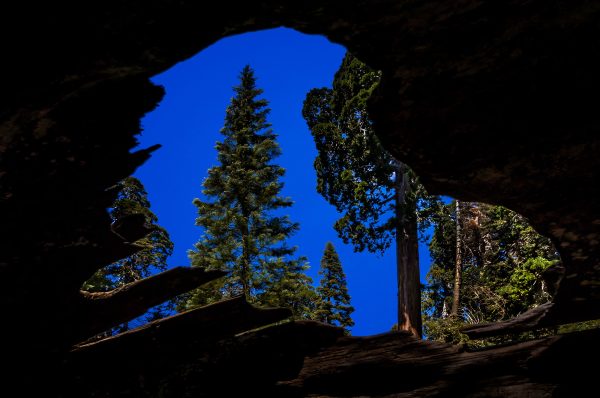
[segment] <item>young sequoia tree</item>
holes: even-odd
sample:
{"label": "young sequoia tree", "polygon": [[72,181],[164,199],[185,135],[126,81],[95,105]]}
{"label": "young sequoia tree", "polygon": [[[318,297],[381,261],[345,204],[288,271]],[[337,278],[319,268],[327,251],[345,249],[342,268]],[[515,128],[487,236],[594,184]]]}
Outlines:
{"label": "young sequoia tree", "polygon": [[282,153],[267,119],[269,111],[267,100],[258,98],[263,91],[256,87],[254,73],[247,65],[240,74],[240,84],[234,88],[235,95],[227,109],[224,126],[221,131],[224,139],[216,145],[219,164],[208,171],[208,176],[203,182],[203,194],[206,200],[195,199],[194,203],[198,208],[197,225],[203,228],[204,234],[190,255],[193,266],[203,267],[208,270],[221,269],[231,271],[228,277],[197,290],[190,295],[184,307],[188,308],[209,303],[224,298],[244,294],[250,301],[269,306],[285,306],[291,308],[297,317],[309,317],[314,296],[310,278],[303,273],[308,268],[305,258],[293,258],[296,248],[288,246],[285,241],[299,229],[298,223],[292,223],[287,215],[276,215],[275,211],[292,206],[292,201],[280,194],[284,184],[280,180],[286,170],[271,162]]}
{"label": "young sequoia tree", "polygon": [[316,314],[317,320],[326,323],[342,327],[347,330],[354,325],[351,315],[354,309],[350,304],[350,298],[346,283],[346,277],[341,262],[333,244],[328,241],[321,262],[321,267],[319,273],[321,276],[320,286],[316,289],[319,296],[319,305]]}
{"label": "young sequoia tree", "polygon": [[418,251],[417,202],[424,192],[415,175],[406,165],[391,156],[383,147],[374,132],[366,107],[366,102],[379,81],[379,73],[372,70],[348,52],[334,78],[332,89],[326,88],[314,89],[309,92],[304,102],[303,115],[314,138],[318,152],[314,165],[318,180],[317,191],[343,215],[333,226],[345,243],[352,243],[356,251],[385,252],[395,240],[398,284],[398,324],[400,330],[407,330],[416,335],[421,336],[421,302]]}
{"label": "young sequoia tree", "polygon": [[[116,199],[112,206],[110,213],[113,222],[117,222],[124,217],[135,214],[141,214],[145,217],[146,225],[151,231],[147,236],[135,242],[144,248],[135,254],[120,260],[99,271],[89,280],[84,284],[83,289],[90,291],[105,291],[114,289],[124,285],[147,277],[155,273],[165,271],[167,267],[167,259],[172,253],[174,246],[167,231],[158,224],[158,218],[150,209],[150,205],[145,188],[139,179],[131,176],[126,178],[119,183],[119,191]],[[168,303],[151,310],[147,319],[157,319],[167,315],[172,303]],[[120,326],[119,330],[127,330],[128,324]]]}

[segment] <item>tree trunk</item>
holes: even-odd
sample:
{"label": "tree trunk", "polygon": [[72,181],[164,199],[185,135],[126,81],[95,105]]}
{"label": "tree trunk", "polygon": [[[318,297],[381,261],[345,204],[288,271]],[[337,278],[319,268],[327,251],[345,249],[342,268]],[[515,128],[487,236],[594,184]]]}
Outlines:
{"label": "tree trunk", "polygon": [[470,214],[469,219],[470,231],[469,233],[472,237],[474,251],[474,255],[475,265],[480,268],[484,267],[485,243],[482,234],[481,228],[482,210],[480,204],[475,202],[469,202],[469,208]]}
{"label": "tree trunk", "polygon": [[250,286],[249,288],[250,271],[249,241],[250,238],[249,233],[248,221],[248,217],[244,217],[245,219],[244,225],[242,227],[242,254],[240,276],[243,292],[244,297],[249,300],[250,298]]}
{"label": "tree trunk", "polygon": [[395,189],[396,211],[396,250],[398,297],[398,330],[408,331],[417,336],[422,337],[420,280],[418,247],[418,242],[416,212],[416,203],[412,201],[408,203],[407,196],[411,189],[411,184],[407,168],[404,164],[400,163],[396,171],[396,185]]}
{"label": "tree trunk", "polygon": [[453,294],[453,300],[451,310],[451,316],[456,317],[459,315],[460,297],[460,291],[462,283],[462,238],[461,217],[460,210],[461,204],[459,200],[456,200],[456,247],[455,270],[455,274]]}

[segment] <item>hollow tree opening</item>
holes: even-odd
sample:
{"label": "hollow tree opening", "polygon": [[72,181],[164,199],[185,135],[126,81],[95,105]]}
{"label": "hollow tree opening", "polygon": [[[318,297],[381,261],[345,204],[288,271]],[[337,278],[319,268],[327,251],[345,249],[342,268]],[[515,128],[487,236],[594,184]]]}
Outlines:
{"label": "hollow tree opening", "polygon": [[[216,162],[212,144],[221,139],[217,126],[222,125],[222,113],[217,110],[227,106],[235,68],[250,62],[259,66],[263,76],[258,78],[267,88],[266,98],[274,97],[274,110],[267,117],[276,119],[275,132],[290,152],[284,148],[282,162],[292,175],[284,179],[297,203],[285,213],[309,202],[310,210],[295,211],[302,227],[306,219],[312,228],[304,237],[295,237],[301,249],[316,243],[316,251],[308,258],[317,263],[322,249],[314,236],[332,235],[324,240],[336,239],[331,229],[333,225],[346,244],[353,244],[355,250],[367,249],[379,254],[396,246],[397,275],[401,282],[411,267],[418,269],[418,262],[406,261],[412,254],[402,248],[412,240],[416,250],[417,230],[423,235],[435,235],[433,242],[420,241],[422,275],[428,274],[430,245],[435,252],[435,269],[429,273],[429,281],[423,277],[428,338],[437,338],[447,342],[461,341],[459,327],[485,322],[505,320],[549,300],[552,292],[540,275],[557,260],[556,250],[533,231],[525,220],[505,209],[472,202],[456,201],[454,211],[446,209],[448,200],[429,195],[408,167],[387,153],[375,135],[365,103],[380,81],[380,74],[349,54],[343,59],[330,88],[312,88],[323,84],[330,86],[329,79],[340,60],[338,55],[331,56],[326,45],[290,31],[280,30],[252,34],[228,39],[155,79],[167,89],[167,99],[156,112],[146,119],[142,147],[158,141],[170,149],[161,148],[162,155],[147,164],[137,173],[153,186],[163,214],[178,214],[171,219],[175,231],[183,230],[182,224],[189,226],[186,238],[192,243],[202,232],[194,228],[184,207],[173,203],[189,204],[189,197],[198,196],[197,181],[205,179],[205,172]],[[366,334],[360,327],[370,327],[370,333],[388,331],[398,320],[376,313],[383,304],[393,304],[395,300],[382,294],[385,284],[372,282],[380,272],[387,281],[394,279],[389,257],[370,259],[378,268],[361,260],[367,274],[360,278],[362,289],[372,292],[375,284],[379,294],[366,303],[364,298],[353,296],[353,304],[368,315],[360,323],[357,335]],[[420,321],[421,315],[417,305],[415,315],[405,316],[408,297],[420,303],[419,281],[413,282],[416,293],[408,294],[406,287],[399,285],[396,293],[400,297],[399,318],[408,324],[400,327],[419,334],[410,322]],[[341,212],[326,219],[330,206],[309,198],[316,178],[318,191]],[[307,71],[317,58],[321,67],[332,57],[331,68],[318,76]],[[318,149],[316,154],[310,139],[302,140],[306,135],[304,124],[297,116],[304,98],[303,115]],[[189,242],[180,252],[178,264],[187,264],[186,252],[194,246]],[[178,198],[177,192],[193,185],[197,192],[187,192],[188,198]],[[452,222],[457,227],[453,238],[444,231]],[[209,293],[205,288],[202,304],[214,302]],[[308,319],[317,319],[315,310],[303,315]],[[185,299],[188,305],[178,304],[179,309],[190,308],[191,299]],[[313,266],[312,277],[318,284],[317,268]],[[310,162],[314,157],[317,176],[313,174]],[[223,58],[228,58],[228,68],[221,67]],[[197,253],[195,263],[203,262],[201,253]],[[356,271],[351,268],[350,283],[354,281]],[[378,329],[374,326],[380,321],[388,322]],[[182,130],[181,134],[170,133],[173,128]],[[121,203],[113,214],[123,211]],[[289,76],[295,76],[294,84],[290,84]],[[317,221],[311,216],[316,213],[321,216]],[[221,299],[232,296],[229,290]],[[193,168],[186,164],[201,163]],[[449,269],[454,275],[443,275]],[[155,310],[154,319],[162,313]]]}
{"label": "hollow tree opening", "polygon": [[[236,68],[248,63],[255,68],[259,86],[265,89],[264,98],[270,102],[271,111],[268,115],[283,151],[279,163],[286,168],[284,193],[294,200],[294,205],[286,210],[300,225],[300,230],[289,242],[299,247],[299,253],[307,256],[312,266],[309,273],[317,286],[322,278],[317,274],[326,241],[334,241],[347,274],[354,308],[354,336],[388,332],[398,321],[396,317],[397,287],[395,283],[396,261],[393,251],[394,241],[388,242],[389,250],[375,250],[361,254],[353,253],[357,246],[343,244],[332,226],[341,216],[314,191],[316,181],[312,163],[317,156],[312,139],[301,116],[303,100],[311,88],[329,86],[345,51],[320,38],[305,36],[289,30],[277,30],[238,36],[224,40],[156,78],[155,82],[165,87],[167,95],[157,110],[145,119],[140,148],[159,142],[164,145],[136,174],[148,189],[153,211],[157,211],[160,224],[166,226],[179,248],[170,261],[171,266],[189,264],[187,254],[203,232],[192,224],[198,209],[190,205],[190,199],[200,195],[200,182],[205,178],[207,170],[217,162],[213,144],[223,137],[218,133],[222,126],[224,111],[232,94],[231,89],[239,72]],[[423,246],[420,250],[426,260],[427,247]],[[423,278],[427,271],[426,262],[423,267]],[[364,114],[364,124],[371,123]],[[395,177],[389,175],[390,185]]]}

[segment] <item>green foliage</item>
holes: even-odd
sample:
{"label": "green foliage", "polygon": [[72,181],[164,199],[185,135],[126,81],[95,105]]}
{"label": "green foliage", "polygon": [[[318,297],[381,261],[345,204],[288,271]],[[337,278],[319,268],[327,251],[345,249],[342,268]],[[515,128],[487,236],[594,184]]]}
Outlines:
{"label": "green foliage", "polygon": [[319,295],[319,305],[316,314],[317,320],[333,325],[343,327],[347,330],[354,325],[351,315],[354,309],[350,304],[350,296],[347,289],[346,278],[340,259],[332,243],[328,241],[321,262],[321,267],[319,273],[321,277],[320,285],[317,291]]}
{"label": "green foliage", "polygon": [[492,206],[486,205],[482,207],[485,216],[482,225],[486,239],[486,246],[485,259],[488,270],[488,283],[506,302],[506,312],[502,319],[510,318],[550,299],[550,295],[544,288],[541,276],[544,271],[559,261],[559,256],[549,239],[538,234],[524,217],[502,206]]}
{"label": "green foliage", "polygon": [[209,270],[222,269],[231,272],[228,277],[196,290],[180,305],[180,309],[207,304],[225,298],[243,294],[251,301],[268,306],[285,306],[293,309],[295,316],[305,318],[311,317],[311,307],[314,297],[310,278],[304,273],[308,266],[304,257],[295,258],[294,254],[297,249],[286,244],[285,240],[299,229],[298,223],[292,223],[287,215],[280,215],[280,210],[292,206],[292,199],[279,195],[284,185],[280,180],[286,170],[271,162],[282,153],[267,119],[269,108],[266,100],[257,98],[263,91],[256,87],[253,71],[247,65],[240,74],[240,85],[234,87],[235,95],[226,111],[225,122],[221,132],[224,138],[216,144],[219,164],[208,171],[208,176],[203,182],[203,195],[206,199],[195,199],[194,203],[198,208],[197,225],[203,227],[204,235],[189,254],[193,266]]}
{"label": "green foliage", "polygon": [[541,277],[543,272],[556,263],[556,260],[552,261],[542,257],[528,258],[524,263],[518,265],[513,271],[506,285],[499,289],[499,293],[507,298],[509,306],[513,309],[512,312],[520,311],[527,308],[523,306],[529,303],[534,304],[546,301],[550,298],[542,289],[542,281]]}
{"label": "green foliage", "polygon": [[[384,252],[393,243],[398,223],[395,217],[396,205],[395,196],[398,179],[404,177],[403,166],[384,149],[375,133],[367,111],[366,101],[379,83],[380,73],[372,70],[348,52],[334,78],[332,89],[326,88],[313,89],[308,93],[304,103],[303,115],[313,136],[318,152],[314,165],[317,175],[317,191],[343,215],[333,226],[345,243],[352,243],[356,251]],[[407,215],[414,217],[414,190],[407,205]],[[415,182],[415,174],[407,173],[412,186]]]}
{"label": "green foliage", "polygon": [[[114,223],[126,216],[136,214],[143,214],[146,221],[146,227],[152,230],[149,234],[135,243],[143,247],[139,252],[118,261],[99,271],[83,285],[82,289],[94,292],[111,290],[147,277],[153,274],[167,269],[167,260],[173,250],[173,244],[167,231],[158,224],[158,218],[150,209],[150,203],[147,197],[147,193],[142,183],[136,177],[127,177],[118,184],[119,191],[110,211],[111,217]],[[164,317],[172,310],[173,303],[170,302],[151,310],[147,316],[148,321]],[[123,325],[120,329],[125,330],[128,325]]]}
{"label": "green foliage", "polygon": [[334,224],[334,228],[344,243],[353,245],[355,251],[366,251],[382,254],[395,242],[398,249],[397,266],[400,280],[405,281],[399,288],[403,293],[398,295],[398,308],[405,308],[398,312],[400,328],[408,328],[420,335],[420,313],[418,283],[418,251],[417,212],[418,204],[428,196],[414,173],[404,164],[393,157],[382,145],[375,132],[367,110],[367,101],[379,84],[380,72],[371,69],[348,52],[335,75],[332,88],[320,88],[311,90],[304,101],[303,114],[314,140],[318,153],[314,166],[317,176],[317,190],[330,204],[334,205],[341,216]]}
{"label": "green foliage", "polygon": [[111,216],[115,221],[127,215],[134,214],[141,214],[145,215],[147,226],[153,230],[145,237],[137,241],[136,244],[144,247],[144,249],[132,255],[109,266],[107,270],[108,275],[114,277],[118,286],[142,279],[154,273],[166,270],[168,257],[172,254],[173,246],[168,233],[164,228],[158,225],[158,218],[150,209],[150,203],[147,197],[147,193],[141,182],[136,177],[128,177],[120,183],[120,191],[111,211]]}
{"label": "green foliage", "polygon": [[85,291],[94,292],[103,292],[115,289],[116,287],[114,281],[110,279],[105,270],[99,270],[89,279],[83,284],[81,289]]}
{"label": "green foliage", "polygon": [[281,307],[290,308],[296,318],[303,319],[313,319],[317,307],[318,297],[315,291],[312,287],[312,279],[305,274],[309,267],[305,257],[301,257],[296,260],[290,261],[286,261],[281,258],[265,264],[266,271],[262,278],[262,284],[257,295],[257,302],[268,307]]}
{"label": "green foliage", "polygon": [[[431,215],[434,231],[429,245],[432,262],[427,278],[428,283],[423,296],[423,303],[426,333],[429,338],[445,341],[460,342],[465,338],[456,332],[461,325],[506,320],[549,300],[550,296],[542,281],[542,273],[558,261],[558,255],[548,239],[538,234],[523,217],[503,207],[476,203],[463,202],[460,219],[456,220],[455,203],[439,204]],[[457,318],[449,319],[448,313],[452,299],[457,236],[456,235],[456,222],[461,222],[461,228],[463,283],[461,289],[461,315]]]}
{"label": "green foliage", "polygon": [[600,320],[591,320],[589,321],[580,322],[563,325],[559,326],[557,333],[562,334],[577,332],[593,329],[597,329],[600,328]]}
{"label": "green foliage", "polygon": [[446,318],[428,318],[423,323],[424,333],[428,339],[451,344],[469,343],[469,338],[460,330],[468,324],[461,319],[454,317],[448,317]]}
{"label": "green foliage", "polygon": [[456,252],[456,227],[453,212],[453,206],[440,203],[436,207],[429,215],[430,222],[434,227],[429,246],[430,255],[432,262],[430,266],[430,270],[427,275],[427,284],[423,293],[422,307],[424,312],[433,318],[440,318],[446,315],[450,308],[451,304],[454,275],[454,268]]}
{"label": "green foliage", "polygon": [[537,330],[510,334],[483,339],[472,340],[466,335],[462,333],[462,329],[472,324],[466,320],[455,317],[449,317],[434,319],[430,318],[424,321],[424,331],[428,339],[449,344],[461,344],[470,349],[475,349],[492,346],[536,339],[547,337],[556,334],[555,330],[548,328],[541,328]]}

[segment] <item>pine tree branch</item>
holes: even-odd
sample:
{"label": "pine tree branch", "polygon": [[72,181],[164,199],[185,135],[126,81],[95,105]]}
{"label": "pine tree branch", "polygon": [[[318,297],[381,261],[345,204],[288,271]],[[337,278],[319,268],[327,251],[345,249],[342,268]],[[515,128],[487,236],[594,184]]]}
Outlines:
{"label": "pine tree branch", "polygon": [[107,292],[93,293],[82,291],[83,302],[82,309],[82,318],[80,333],[82,339],[106,330],[121,323],[129,321],[144,314],[147,310],[172,298],[213,280],[224,276],[228,273],[221,271],[206,271],[200,268],[178,267],[145,279],[128,284],[120,288]]}

